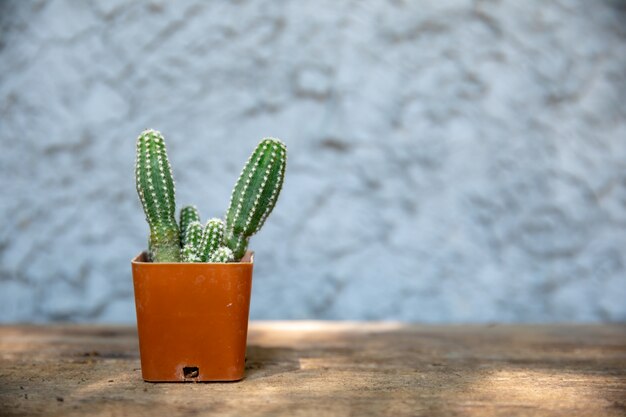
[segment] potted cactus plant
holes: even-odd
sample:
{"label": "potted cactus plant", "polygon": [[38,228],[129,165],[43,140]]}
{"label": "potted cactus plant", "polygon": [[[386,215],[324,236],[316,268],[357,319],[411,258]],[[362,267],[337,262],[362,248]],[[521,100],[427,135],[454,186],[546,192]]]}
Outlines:
{"label": "potted cactus plant", "polygon": [[259,231],[275,205],[282,187],[286,165],[286,147],[279,139],[264,138],[252,153],[234,187],[225,219],[212,218],[203,226],[196,206],[182,207],[177,223],[174,181],[163,136],[156,130],[145,130],[137,138],[136,187],[150,230],[148,249],[134,258],[132,264],[142,375],[145,381],[235,381],[244,377],[245,355],[253,266],[253,252],[248,250],[249,238]]}

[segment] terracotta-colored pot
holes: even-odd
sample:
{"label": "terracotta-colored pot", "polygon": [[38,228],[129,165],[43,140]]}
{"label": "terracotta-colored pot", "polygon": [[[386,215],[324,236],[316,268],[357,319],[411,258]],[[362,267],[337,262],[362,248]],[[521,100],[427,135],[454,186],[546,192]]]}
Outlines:
{"label": "terracotta-colored pot", "polygon": [[253,267],[253,253],[249,251],[239,263],[156,263],[146,262],[146,254],[142,253],[132,260],[132,266],[142,373],[143,379],[150,382],[167,381],[233,381],[242,379],[244,375],[247,332]]}

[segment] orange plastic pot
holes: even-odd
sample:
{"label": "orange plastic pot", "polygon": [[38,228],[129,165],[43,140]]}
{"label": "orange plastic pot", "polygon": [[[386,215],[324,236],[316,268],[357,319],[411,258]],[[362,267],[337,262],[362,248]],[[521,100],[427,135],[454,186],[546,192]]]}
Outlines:
{"label": "orange plastic pot", "polygon": [[142,253],[132,260],[132,266],[142,375],[144,380],[152,382],[217,381],[235,381],[244,378],[246,345],[253,266],[253,253],[249,251],[239,263],[156,263],[146,262],[146,254]]}

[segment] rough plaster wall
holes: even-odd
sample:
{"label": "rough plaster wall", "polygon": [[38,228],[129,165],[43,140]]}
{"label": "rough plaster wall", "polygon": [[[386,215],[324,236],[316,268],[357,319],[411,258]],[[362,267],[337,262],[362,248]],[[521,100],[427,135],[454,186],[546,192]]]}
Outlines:
{"label": "rough plaster wall", "polygon": [[251,317],[257,318],[401,319],[427,321],[471,321],[626,320],[626,3],[622,1],[337,1],[128,2],[124,1],[0,1],[0,321],[96,320],[133,322],[134,314],[129,259],[145,246],[147,227],[135,193],[133,179],[134,139],[143,128],[152,127],[165,133],[176,179],[179,205],[193,202],[201,207],[204,217],[222,215],[243,161],[262,135],[280,136],[289,144],[290,158],[284,191],[273,215],[252,244],[257,253]]}

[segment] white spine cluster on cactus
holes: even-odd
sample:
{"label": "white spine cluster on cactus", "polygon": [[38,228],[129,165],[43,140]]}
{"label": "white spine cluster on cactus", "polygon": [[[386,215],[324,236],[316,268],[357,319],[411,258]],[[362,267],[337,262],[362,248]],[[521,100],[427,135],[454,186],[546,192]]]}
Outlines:
{"label": "white spine cluster on cactus", "polygon": [[186,235],[188,227],[192,222],[200,222],[200,217],[197,207],[192,205],[189,205],[182,208],[180,212],[180,221],[179,221],[181,233],[181,242],[183,246],[187,243],[187,239]]}
{"label": "white spine cluster on cactus", "polygon": [[[149,195],[154,206],[157,217],[160,217],[163,212],[173,213],[175,210],[175,202],[173,198],[175,191],[175,185],[169,160],[165,148],[164,138],[159,131],[148,129],[141,134],[138,138],[137,145],[138,158],[141,151],[145,151],[145,166],[151,167],[153,162],[153,158],[156,158],[158,170],[159,170],[158,180],[163,190],[171,189],[171,192],[166,192],[162,194],[162,201],[157,194],[156,188],[153,177],[148,175],[147,180]],[[175,223],[173,216],[166,216],[167,224],[171,225]],[[145,196],[142,189],[140,196],[142,203],[146,202]],[[154,144],[154,154],[148,150],[150,143]],[[136,170],[136,175],[141,175],[139,164]],[[165,207],[161,206],[164,201]]]}
{"label": "white spine cluster on cactus", "polygon": [[[254,200],[253,201],[252,209],[250,210],[245,223],[244,229],[248,229],[251,223],[253,217],[257,210],[258,210],[260,198],[263,190],[266,184],[275,160],[275,152],[272,152],[269,164],[266,169],[262,180],[261,185],[256,191],[256,195],[253,195]],[[264,150],[268,149],[268,145],[264,145]]]}
{"label": "white spine cluster on cactus", "polygon": [[220,218],[211,218],[205,225],[199,247],[199,256],[202,262],[210,261],[212,254],[221,246],[224,235],[225,224]]}
{"label": "white spine cluster on cactus", "polygon": [[178,261],[180,257],[180,245],[179,230],[175,218],[175,188],[172,173],[167,154],[163,137],[159,132],[152,130],[146,130],[140,134],[137,140],[137,155],[135,172],[137,191],[145,212],[150,229],[150,256],[156,262],[163,262]]}
{"label": "white spine cluster on cactus", "polygon": [[187,244],[182,248],[181,253],[182,262],[191,263],[200,262],[200,258],[197,255],[197,250],[191,244]]}
{"label": "white spine cluster on cactus", "polygon": [[[152,136],[156,146],[155,152],[160,173],[160,179],[164,189],[168,187],[167,181],[167,177],[172,175],[169,161],[165,150],[164,139],[160,132],[154,132]],[[175,203],[170,195],[166,193],[165,196],[165,203],[168,210],[175,213]],[[172,188],[175,193],[175,187],[172,181]]]}
{"label": "white spine cluster on cactus", "polygon": [[259,144],[248,160],[234,187],[226,217],[226,223],[227,229],[225,243],[233,252],[236,259],[240,259],[245,252],[249,238],[258,232],[274,207],[282,186],[286,164],[286,147],[283,142],[275,138],[265,138]]}
{"label": "white spine cluster on cactus", "polygon": [[203,231],[203,227],[199,221],[192,221],[187,227],[187,229],[184,234],[186,241],[183,246],[183,251],[182,249],[181,255],[183,258],[183,262],[200,262],[200,245],[202,237]]}
{"label": "white spine cluster on cactus", "polygon": [[[137,190],[142,204],[146,209],[146,218],[151,227],[154,223],[154,217],[160,217],[160,212],[159,203],[152,183],[152,179],[144,169],[151,166],[151,161],[150,152],[148,152],[148,143],[151,137],[151,130],[147,130],[138,135],[136,148],[137,153],[135,174],[137,179]],[[140,180],[145,177],[148,185],[147,190],[141,187],[142,183]],[[155,212],[153,216],[149,208],[153,207]]]}
{"label": "white spine cluster on cactus", "polygon": [[187,243],[191,244],[196,248],[200,248],[201,241],[203,234],[203,228],[202,224],[198,221],[192,221],[188,226],[186,232],[187,239]]}
{"label": "white spine cluster on cactus", "polygon": [[[261,228],[274,207],[279,194],[282,187],[274,187],[268,203],[256,229],[255,232],[256,234]],[[279,164],[279,172],[278,176],[281,178],[284,178],[284,172],[286,165],[287,158],[286,151],[286,147],[284,143],[276,138],[271,138],[277,141],[280,145],[280,158],[284,163]],[[273,160],[276,156],[275,152],[273,154]],[[266,180],[267,182],[267,175]]]}
{"label": "white spine cluster on cactus", "polygon": [[209,262],[218,263],[225,263],[234,261],[234,256],[232,250],[225,246],[221,246],[214,251],[209,258]]}
{"label": "white spine cluster on cactus", "polygon": [[141,204],[145,208],[146,212],[146,219],[150,227],[153,227],[153,223],[152,216],[148,212],[148,206],[144,190],[141,186],[140,179],[143,174],[141,167],[147,165],[142,157],[145,153],[145,144],[143,138],[143,133],[138,136],[136,143],[136,164],[135,169],[136,185],[136,189],[140,199]]}
{"label": "white spine cluster on cactus", "polygon": [[[251,170],[246,176],[244,180],[245,169],[241,172],[236,183],[231,195],[230,199],[229,210],[233,207],[236,191],[240,185],[242,181],[245,181],[243,188],[240,194],[241,196],[237,201],[235,215],[234,213],[234,218],[239,218],[241,212],[243,208],[243,198],[257,169],[263,154],[259,152],[255,160]],[[250,164],[251,159],[254,155],[254,152],[248,159],[246,165]],[[232,238],[234,230],[229,230],[229,238]]]}

